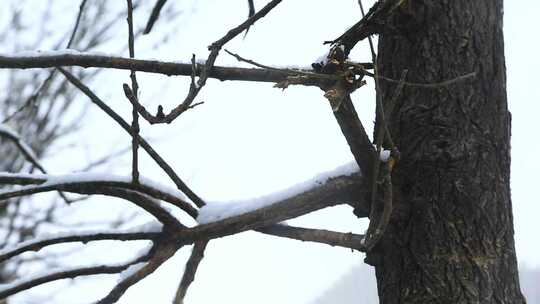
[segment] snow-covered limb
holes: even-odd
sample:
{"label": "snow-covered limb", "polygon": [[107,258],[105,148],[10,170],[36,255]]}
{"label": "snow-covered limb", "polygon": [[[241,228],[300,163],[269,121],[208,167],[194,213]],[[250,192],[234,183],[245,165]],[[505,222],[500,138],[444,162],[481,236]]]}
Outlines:
{"label": "snow-covered limb", "polygon": [[[338,245],[342,246],[335,237],[341,238],[341,242],[354,241],[354,237],[348,240],[348,234],[331,234],[330,240],[322,238],[317,233],[300,231],[295,227],[290,228],[286,234],[273,228],[273,224],[323,208],[339,204],[362,202],[364,195],[362,177],[355,170],[353,165],[348,165],[331,172],[325,173],[314,179],[303,188],[299,186],[295,187],[296,191],[303,189],[301,193],[290,190],[286,196],[283,192],[281,201],[276,201],[272,204],[255,210],[218,221],[189,228],[178,225],[176,229],[164,230],[156,241],[161,244],[156,247],[147,263],[119,283],[100,303],[112,303],[117,299],[131,286],[139,281],[158,268],[163,262],[169,258],[183,245],[195,242],[205,242],[210,239],[226,236],[244,231],[266,227],[267,231],[262,232],[278,236],[301,239],[293,236],[301,235],[306,240]],[[120,266],[103,266],[89,267],[62,271],[8,286],[0,293],[0,297],[7,296],[50,281],[84,275],[90,275],[104,273],[118,273],[126,269],[131,265],[142,262],[147,260],[140,259],[136,262]],[[130,190],[106,187],[87,190],[82,184],[75,184],[78,189],[69,189],[69,184],[64,184],[65,190],[75,190],[81,192],[98,192],[102,194],[125,197],[126,193],[118,193],[114,191],[122,191],[144,197],[140,194]],[[17,177],[21,183],[45,183],[46,179],[38,176],[2,174],[3,177]],[[145,210],[155,212],[152,208],[147,206],[148,202],[136,203],[144,206]],[[21,251],[24,246],[32,246],[29,244],[13,249]],[[348,175],[333,176],[341,173],[348,173]],[[131,202],[138,200],[128,196]],[[297,231],[293,235],[290,229]],[[41,247],[45,243],[40,243],[37,247]],[[41,185],[31,185],[31,187],[38,187]],[[354,248],[352,244],[348,247]]]}
{"label": "snow-covered limb", "polygon": [[79,56],[84,57],[103,56],[107,56],[111,57],[115,54],[109,54],[101,52],[83,52],[73,49],[64,49],[60,50],[44,50],[24,51],[20,51],[12,53],[0,53],[0,57],[25,58],[49,57],[68,56]]}
{"label": "snow-covered limb", "polygon": [[[60,184],[83,183],[99,183],[97,182],[116,184],[118,186],[122,185],[124,187],[136,190],[134,186],[126,185],[131,183],[131,177],[127,175],[126,176],[103,173],[91,173],[85,172],[59,175],[45,174],[30,174],[20,173],[0,172],[0,183],[8,183],[11,178],[18,178],[21,180],[26,180],[28,184],[38,184],[45,185]],[[154,194],[160,198],[162,197],[170,199],[174,197],[178,199],[185,200],[185,196],[180,191],[154,181],[145,177],[141,177],[140,186],[149,192]]]}
{"label": "snow-covered limb", "polygon": [[[190,76],[192,73],[192,67],[191,63],[185,62],[174,62],[151,59],[132,59],[99,53],[73,52],[59,51],[55,52],[51,51],[45,51],[41,52],[29,52],[13,54],[0,54],[0,69],[8,69],[47,68],[69,66],[77,66],[87,68],[106,68],[128,70],[134,69],[137,71],[142,72],[162,74],[170,76]],[[222,66],[214,66],[208,74],[210,78],[221,80],[267,82],[271,82],[275,83],[284,81],[291,74],[278,67],[274,70],[255,68],[246,68]],[[205,65],[203,60],[199,60],[196,65],[196,74],[198,77]]]}
{"label": "snow-covered limb", "polygon": [[[34,56],[38,54],[34,53],[25,57],[12,54],[0,54],[0,69],[12,68],[10,69],[45,68],[71,66],[119,69],[128,70],[134,69],[140,72],[144,72],[162,74],[170,76],[174,75],[189,76],[192,74],[192,65],[189,63],[183,63],[152,60],[133,59],[122,57],[101,55],[86,53],[75,54],[63,53],[58,54],[50,53],[45,53],[49,56]],[[261,69],[214,66],[209,73],[209,77],[221,80],[253,81],[262,82],[277,82],[285,80],[288,74],[278,71],[272,71]],[[203,64],[196,64],[196,75],[199,76],[204,66]]]}
{"label": "snow-covered limb", "polygon": [[279,202],[308,191],[326,183],[329,179],[341,176],[349,176],[359,172],[359,168],[356,162],[352,161],[332,170],[320,173],[309,179],[283,190],[259,197],[236,201],[216,202],[207,202],[207,205],[200,209],[197,221],[201,224],[205,224],[239,215],[272,205],[277,202]]}
{"label": "snow-covered limb", "polygon": [[217,238],[263,227],[301,216],[308,213],[321,209],[341,204],[351,204],[362,210],[362,214],[368,214],[369,206],[364,199],[366,188],[364,184],[364,180],[358,173],[347,176],[341,176],[330,179],[325,183],[314,188],[293,196],[255,210],[198,226],[180,231],[177,234],[178,239],[190,243],[196,240]]}
{"label": "snow-covered limb", "polygon": [[60,182],[49,182],[45,181],[39,185],[24,186],[17,189],[0,192],[0,200],[32,194],[50,191],[63,191],[81,194],[89,194],[102,195],[120,198],[129,201],[143,209],[165,225],[178,228],[184,227],[179,221],[160,205],[161,204],[147,193],[136,191],[140,189],[135,186],[130,188],[129,183],[109,180],[105,182],[97,180],[73,182],[62,178]]}
{"label": "snow-covered limb", "polygon": [[25,186],[10,190],[0,191],[0,201],[9,198],[56,190],[59,190],[85,194],[83,189],[92,189],[117,188],[139,192],[153,198],[165,201],[174,205],[180,208],[194,218],[197,214],[197,210],[185,201],[184,195],[179,191],[165,186],[146,178],[141,177],[138,184],[131,183],[131,176],[120,176],[107,174],[87,173],[81,173],[61,175],[32,174],[0,172],[0,184],[20,184]]}

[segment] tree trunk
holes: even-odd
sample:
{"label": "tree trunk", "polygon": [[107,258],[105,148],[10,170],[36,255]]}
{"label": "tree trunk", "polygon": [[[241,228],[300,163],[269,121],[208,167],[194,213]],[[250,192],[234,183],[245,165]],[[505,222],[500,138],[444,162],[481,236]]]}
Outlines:
{"label": "tree trunk", "polygon": [[[390,78],[399,79],[403,69],[409,69],[407,82],[436,83],[472,72],[478,73],[474,78],[435,88],[423,88],[406,86],[393,111],[388,116],[390,129],[401,152],[401,159],[393,174],[395,207],[391,222],[382,240],[365,260],[376,267],[376,271],[380,303],[526,303],[520,291],[513,236],[513,224],[509,182],[510,174],[510,114],[507,108],[503,34],[502,30],[503,0],[408,0],[389,21],[379,39],[379,74]],[[388,104],[396,84],[380,80],[384,103]]]}

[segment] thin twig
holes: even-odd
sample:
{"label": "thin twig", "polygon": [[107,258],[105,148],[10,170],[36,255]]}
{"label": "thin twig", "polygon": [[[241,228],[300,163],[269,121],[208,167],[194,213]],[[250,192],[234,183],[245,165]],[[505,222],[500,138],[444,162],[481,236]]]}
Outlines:
{"label": "thin twig", "polygon": [[[183,113],[192,107],[192,104],[198,94],[205,85],[216,60],[220,50],[225,44],[252,25],[258,20],[263,17],[283,0],[273,0],[247,20],[238,26],[230,30],[225,36],[211,44],[208,48],[210,52],[203,68],[201,69],[199,78],[195,83],[195,78],[197,70],[193,55],[190,74],[192,81],[187,95],[183,102],[178,105],[167,114],[158,112],[155,116],[150,114],[146,111],[146,116],[151,116],[150,123],[170,123]],[[141,109],[142,107],[137,108]]]}
{"label": "thin twig", "polygon": [[[138,116],[137,105],[139,104],[138,99],[138,85],[135,70],[132,69],[130,74],[131,82],[131,89],[133,93],[133,100],[129,100],[133,103],[132,110],[132,122],[131,126],[132,148],[132,179],[133,183],[138,183],[139,181],[138,161],[139,133],[140,129],[138,121]],[[135,56],[134,35],[133,32],[133,7],[132,0],[127,0],[127,9],[128,37],[129,57],[133,59]]]}
{"label": "thin twig", "polygon": [[292,76],[300,75],[327,80],[331,80],[335,81],[339,79],[333,75],[316,73],[309,71],[296,69],[282,68],[271,67],[243,57],[238,54],[231,52],[226,49],[224,51],[239,61],[244,62],[257,67],[269,70],[276,71],[280,71],[285,73],[289,73]]}
{"label": "thin twig", "polygon": [[79,12],[76,19],[75,24],[73,29],[69,40],[66,46],[66,48],[70,49],[72,45],[75,40],[76,34],[78,30],[80,22],[81,21],[85,6],[87,2],[87,0],[82,0],[79,6]]}
{"label": "thin twig", "polygon": [[194,243],[191,255],[186,263],[185,269],[180,283],[177,289],[174,300],[173,299],[173,304],[182,304],[188,289],[192,282],[194,281],[196,272],[200,263],[204,257],[204,253],[207,245],[209,241],[205,240],[199,240]]}
{"label": "thin twig", "polygon": [[[255,8],[253,0],[248,0],[248,18],[251,18],[255,13]],[[244,37],[244,39],[247,35],[250,27],[248,27],[245,32]]]}
{"label": "thin twig", "polygon": [[161,11],[167,0],[157,0],[155,5],[152,10],[151,14],[149,18],[144,31],[143,34],[149,34],[153,27],[155,23],[158,19]]}

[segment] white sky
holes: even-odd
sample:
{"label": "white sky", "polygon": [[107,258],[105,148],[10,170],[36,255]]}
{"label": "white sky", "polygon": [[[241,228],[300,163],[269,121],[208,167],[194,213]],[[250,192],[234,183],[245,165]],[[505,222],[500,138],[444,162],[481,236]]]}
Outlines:
{"label": "white sky", "polygon": [[[198,98],[206,103],[183,115],[171,125],[163,126],[142,125],[142,134],[154,140],[158,150],[197,193],[209,200],[242,199],[265,194],[284,188],[351,160],[351,155],[326,101],[318,89],[293,87],[282,92],[268,83],[222,82],[211,80]],[[362,262],[363,256],[348,250],[275,238],[250,232],[213,241],[208,247],[195,282],[189,290],[186,302],[192,304],[215,303],[309,303],[352,267]],[[540,153],[540,143],[534,139],[534,131],[540,130],[538,115],[540,96],[537,55],[540,51],[534,27],[528,24],[540,7],[536,1],[524,0],[517,2],[506,1],[505,23],[509,102],[513,116],[512,159],[512,188],[518,260],[529,265],[540,266],[540,244],[537,240],[539,200],[535,192],[535,175],[540,169],[537,157]],[[330,2],[321,0],[285,1],[253,27],[245,40],[237,38],[225,48],[265,64],[307,66],[327,50],[321,42],[335,37],[360,18],[356,0]],[[153,34],[137,41],[137,57],[182,61],[188,61],[192,53],[203,59],[207,55],[206,46],[221,37],[228,29],[245,19],[247,11],[245,0],[212,1],[191,1],[178,2],[186,9],[175,24],[156,23]],[[70,156],[51,154],[45,162],[53,173],[69,172],[82,167],[90,159],[96,159],[109,151],[123,148],[130,143],[123,131],[98,111],[92,109],[86,117],[87,126],[79,136],[59,145],[75,141],[89,148],[70,151]],[[155,274],[128,291],[120,303],[170,303],[190,249],[184,248]],[[154,110],[160,104],[169,109],[185,98],[188,81],[183,78],[139,74],[141,101]],[[358,221],[347,207],[336,207],[289,222],[298,225],[362,233],[366,226],[366,221]],[[117,111],[130,121],[130,108],[122,93],[121,83],[129,80],[127,71],[105,71],[90,85]],[[75,280],[77,288],[61,291],[53,303],[86,303],[107,293],[116,281],[115,276],[104,276],[92,281]],[[370,135],[374,98],[372,86],[359,90],[353,97],[358,111]],[[136,250],[123,244],[106,243],[91,250],[96,256],[107,252],[107,260],[128,260]],[[122,204],[108,204],[109,200],[99,199],[81,205],[81,214],[101,218],[104,211],[121,210]],[[144,156],[142,173],[166,184],[170,181]],[[54,1],[64,6],[68,16],[76,16],[78,1]],[[32,298],[44,296],[62,285],[51,284],[33,291]],[[123,31],[115,42],[99,51],[114,53],[124,41]],[[223,52],[216,65],[239,65],[235,60]],[[366,44],[363,51],[355,51],[352,57],[357,60],[370,60]],[[125,175],[130,158],[124,158],[113,170]],[[136,26],[143,26],[148,16],[136,14]],[[161,40],[164,30],[172,35],[167,41]],[[93,262],[94,258],[75,260],[80,264]],[[261,8],[267,1],[255,1],[257,8]],[[110,254],[116,246],[125,248]],[[29,298],[22,294],[20,304]],[[116,1],[113,5],[123,5],[125,1]],[[365,1],[368,8],[373,1]],[[343,12],[350,12],[345,19]]]}

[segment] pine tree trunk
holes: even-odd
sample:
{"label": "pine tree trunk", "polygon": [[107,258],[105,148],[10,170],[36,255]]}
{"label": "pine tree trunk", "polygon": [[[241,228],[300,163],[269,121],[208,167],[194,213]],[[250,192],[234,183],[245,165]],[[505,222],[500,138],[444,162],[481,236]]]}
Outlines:
{"label": "pine tree trunk", "polygon": [[[409,0],[392,19],[379,39],[379,74],[398,80],[404,68],[409,70],[407,82],[436,83],[472,72],[478,73],[475,78],[436,88],[422,88],[406,86],[392,113],[388,115],[390,129],[401,152],[401,159],[393,174],[395,205],[393,216],[385,236],[366,260],[375,266],[381,304],[400,303],[526,303],[520,291],[513,235],[513,223],[509,181],[510,175],[510,114],[507,107],[504,50],[502,26],[503,0]],[[384,103],[388,103],[397,84],[381,80]]]}

